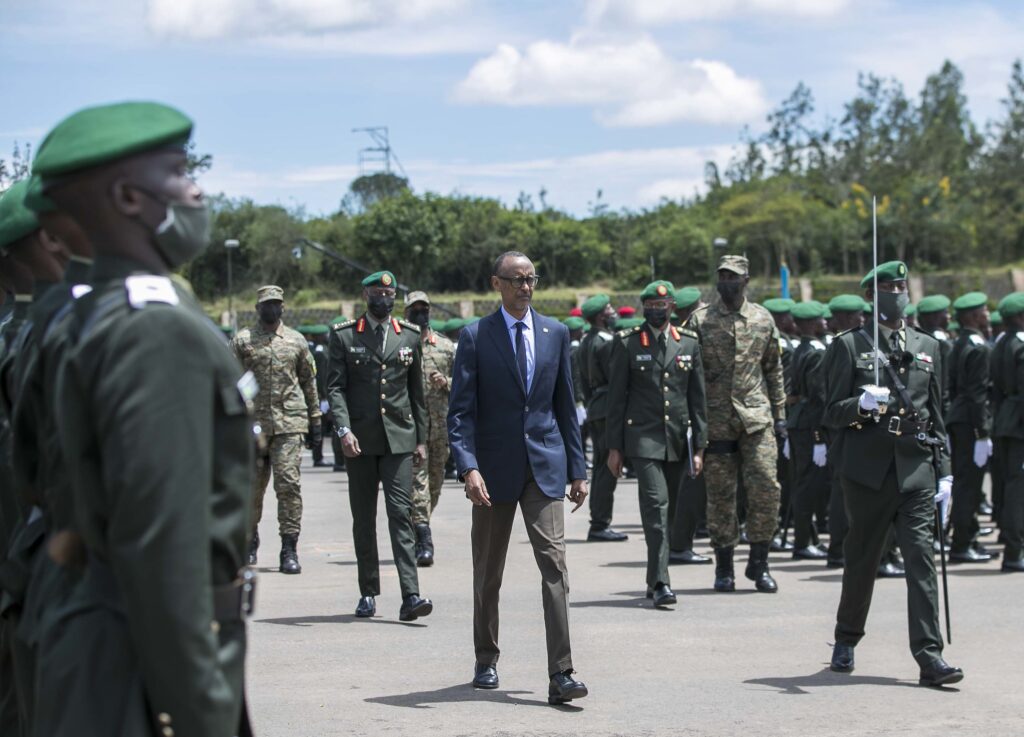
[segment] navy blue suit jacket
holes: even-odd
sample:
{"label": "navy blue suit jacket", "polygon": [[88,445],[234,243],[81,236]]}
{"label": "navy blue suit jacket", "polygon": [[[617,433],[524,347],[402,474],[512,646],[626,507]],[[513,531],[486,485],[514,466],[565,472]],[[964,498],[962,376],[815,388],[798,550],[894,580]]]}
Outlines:
{"label": "navy blue suit jacket", "polygon": [[561,323],[533,312],[535,368],[529,397],[520,376],[507,327],[500,310],[462,329],[456,353],[447,421],[450,446],[460,478],[473,468],[481,472],[492,502],[503,503],[517,502],[523,491],[528,466],[543,494],[553,498],[564,498],[566,485],[572,480],[587,478],[580,431],[575,409],[568,329]]}

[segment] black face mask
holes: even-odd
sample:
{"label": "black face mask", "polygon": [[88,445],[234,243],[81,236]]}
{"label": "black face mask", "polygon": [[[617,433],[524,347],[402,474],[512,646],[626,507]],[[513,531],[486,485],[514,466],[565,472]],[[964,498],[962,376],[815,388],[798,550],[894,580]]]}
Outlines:
{"label": "black face mask", "polygon": [[646,321],[655,328],[661,328],[666,322],[668,318],[668,310],[663,308],[658,309],[654,308],[645,308],[643,313]]}
{"label": "black face mask", "polygon": [[379,321],[383,320],[391,314],[395,303],[395,298],[386,296],[370,296],[368,299],[368,310],[373,317]]}
{"label": "black face mask", "polygon": [[723,300],[729,302],[735,302],[742,293],[745,285],[742,281],[721,281],[717,283],[717,291]]}
{"label": "black face mask", "polygon": [[421,327],[425,327],[429,324],[430,318],[429,310],[412,310],[407,313],[407,319],[412,323]]}
{"label": "black face mask", "polygon": [[271,325],[276,323],[281,319],[283,312],[283,305],[271,302],[265,302],[258,305],[257,309],[260,320],[263,324]]}

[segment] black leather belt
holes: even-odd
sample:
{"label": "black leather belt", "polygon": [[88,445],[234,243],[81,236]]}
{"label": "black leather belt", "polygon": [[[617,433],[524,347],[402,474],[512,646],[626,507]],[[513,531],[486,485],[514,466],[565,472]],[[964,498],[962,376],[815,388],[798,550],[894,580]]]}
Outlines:
{"label": "black leather belt", "polygon": [[710,440],[705,451],[706,454],[731,454],[739,451],[739,444],[737,440]]}
{"label": "black leather belt", "polygon": [[887,431],[897,436],[910,435],[918,436],[916,438],[923,441],[928,437],[927,434],[929,427],[927,423],[913,421],[902,417],[893,415],[889,417]]}
{"label": "black leather belt", "polygon": [[251,615],[254,609],[256,582],[256,573],[250,568],[243,568],[238,578],[230,584],[215,586],[213,590],[214,612],[215,619],[220,622],[242,621]]}

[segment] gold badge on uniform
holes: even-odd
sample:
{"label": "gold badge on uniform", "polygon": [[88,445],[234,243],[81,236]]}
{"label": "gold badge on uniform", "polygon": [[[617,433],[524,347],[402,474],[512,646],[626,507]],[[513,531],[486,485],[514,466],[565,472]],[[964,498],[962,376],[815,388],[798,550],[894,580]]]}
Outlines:
{"label": "gold badge on uniform", "polygon": [[667,295],[667,288],[662,284],[657,287],[656,291],[658,295],[663,297]]}

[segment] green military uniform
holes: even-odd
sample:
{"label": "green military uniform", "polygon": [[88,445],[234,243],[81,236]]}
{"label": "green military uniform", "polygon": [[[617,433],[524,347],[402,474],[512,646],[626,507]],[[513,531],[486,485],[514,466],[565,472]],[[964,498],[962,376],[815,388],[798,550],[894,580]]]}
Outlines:
{"label": "green military uniform", "polygon": [[[777,474],[780,486],[780,511],[783,516],[789,515],[790,519],[783,520],[784,525],[790,524],[792,520],[794,499],[795,475],[792,460],[792,449],[786,445],[784,440],[776,438],[779,451],[776,458]],[[784,387],[788,399],[794,395],[794,354],[801,341],[798,337],[782,331],[780,327],[777,339],[782,367]],[[789,298],[774,298],[765,300],[762,304],[774,317],[791,315],[796,302]],[[786,415],[788,420],[790,406],[787,398]]]}
{"label": "green military uniform", "polygon": [[[412,456],[416,446],[426,442],[428,422],[423,398],[422,353],[419,328],[403,320],[392,318],[378,322],[367,313],[358,319],[333,326],[329,344],[328,394],[337,432],[342,435],[352,432],[360,443],[361,455],[346,459],[360,593],[363,597],[380,595],[380,580],[376,530],[377,494],[382,482],[393,552],[403,598],[419,593],[414,530],[411,518]],[[389,287],[395,281],[390,272],[380,272],[364,280],[364,287],[375,282]]]}
{"label": "green military uniform", "polygon": [[[878,384],[891,390],[887,411],[876,420],[859,406],[864,387],[875,383],[871,327],[840,334],[827,351],[824,366],[827,390],[825,424],[838,435],[833,447],[844,493],[849,529],[844,546],[845,566],[835,634],[837,645],[853,647],[862,639],[877,570],[893,523],[906,566],[911,652],[922,668],[942,657],[942,640],[939,627],[938,591],[932,547],[936,487],[939,477],[948,477],[950,469],[942,411],[942,358],[938,341],[913,327],[894,330],[879,325],[880,351],[893,360],[893,369],[908,391],[912,406],[904,402],[885,368],[880,371]],[[906,266],[899,261],[879,265],[879,281],[906,279]],[[871,273],[861,283],[866,288],[873,282]]]}
{"label": "green military uniform", "polygon": [[[941,377],[943,397],[942,401],[943,415],[947,414],[950,408],[949,385],[949,374],[952,364],[950,357],[954,341],[946,330],[937,328],[923,331],[939,341],[942,357],[943,373]],[[947,312],[951,305],[951,300],[943,295],[930,295],[921,299],[917,304],[918,321],[925,317]]]}
{"label": "green military uniform", "polygon": [[[427,460],[416,470],[413,481],[412,520],[414,524],[427,524],[438,502],[444,478],[444,470],[449,454],[446,422],[455,352],[455,346],[451,341],[431,330],[425,340],[421,340],[424,398],[427,420]],[[442,374],[448,380],[444,388],[434,387],[428,379],[435,372]]]}
{"label": "green military uniform", "polygon": [[[670,549],[669,526],[674,517],[684,474],[690,471],[690,451],[703,450],[707,444],[707,423],[703,365],[696,333],[666,323],[660,330],[648,324],[619,332],[612,344],[608,382],[607,446],[624,454],[638,477],[641,516],[647,545],[647,586],[653,589],[660,584],[670,585],[668,566]],[[640,299],[672,298],[673,287],[669,282],[658,281],[648,285]],[[693,503],[684,499],[681,504]]]}
{"label": "green military uniform", "polygon": [[[278,501],[278,526],[281,535],[299,535],[301,528],[302,503],[300,476],[301,454],[305,436],[313,423],[319,423],[321,414],[316,382],[316,367],[306,341],[301,334],[280,322],[275,330],[266,330],[260,322],[252,327],[241,329],[231,342],[231,347],[243,368],[253,372],[260,389],[254,402],[255,416],[263,440],[254,483],[254,531],[262,518],[263,498],[273,469],[274,488]],[[283,299],[283,291],[277,286],[265,286],[258,291],[258,302]]]}
{"label": "green military uniform", "polygon": [[[969,552],[974,546],[979,531],[977,508],[983,497],[982,485],[991,445],[992,417],[989,402],[990,384],[990,360],[991,348],[981,332],[965,326],[955,342],[949,357],[950,364],[947,370],[950,408],[944,416],[951,447],[953,480],[952,495],[952,510],[953,538],[951,548],[951,559],[990,558],[975,551]],[[959,314],[968,310],[983,309],[988,297],[979,291],[961,296],[953,305]],[[977,462],[979,450],[984,457],[980,466]]]}
{"label": "green military uniform", "polygon": [[[792,356],[792,381],[787,401],[789,408],[787,423],[793,471],[794,488],[791,500],[791,517],[794,533],[794,557],[825,557],[825,553],[817,554],[815,529],[811,519],[818,508],[819,497],[823,495],[827,498],[830,487],[829,472],[827,466],[827,437],[823,422],[824,400],[824,376],[820,369],[826,349],[825,344],[816,337],[804,334]],[[800,302],[793,309],[794,320],[822,320],[825,307],[818,302]],[[819,525],[824,521],[818,516]]]}
{"label": "green military uniform", "polygon": [[[93,291],[75,302],[67,358],[56,381],[60,439],[73,485],[75,532],[85,544],[85,562],[79,594],[83,598],[60,624],[64,644],[54,676],[63,716],[77,734],[204,735],[249,734],[243,706],[246,595],[251,585],[242,573],[251,512],[252,425],[245,398],[253,393],[220,333],[188,292],[139,263],[100,252],[93,270]],[[33,165],[45,186],[79,187],[79,171],[160,148],[180,147],[182,157],[192,122],[176,110],[151,103],[125,103],[82,110],[59,124],[44,142]],[[201,248],[205,235],[198,229],[182,236],[182,251],[159,250],[165,259]],[[86,235],[98,248],[103,242],[87,229]],[[166,249],[168,240],[145,247]]]}
{"label": "green military uniform", "polygon": [[323,461],[323,437],[337,438],[332,431],[332,422],[327,399],[326,384],[328,362],[326,345],[313,339],[318,336],[322,336],[325,340],[331,331],[327,325],[319,324],[315,325],[302,325],[295,329],[306,338],[316,371],[315,380],[321,415],[320,420],[321,432],[320,443],[310,443],[314,466],[326,465]]}
{"label": "green military uniform", "polygon": [[[608,389],[613,333],[593,325],[581,340],[578,354],[580,385],[586,410],[586,419],[593,445],[592,464],[593,468],[590,489],[590,531],[597,532],[606,530],[611,526],[614,502],[614,492],[618,481],[607,467],[608,453],[607,437]],[[581,308],[585,317],[590,320],[602,312],[610,302],[608,295],[595,295],[584,302]]]}
{"label": "green military uniform", "polygon": [[[996,408],[993,425],[993,433],[999,450],[992,462],[998,466],[1004,487],[999,514],[1000,528],[1005,541],[1002,569],[1006,571],[1024,571],[1024,330],[1012,331],[1008,329],[997,343],[991,358],[992,398]],[[1024,311],[1024,292],[1016,292],[1003,299],[998,307],[1003,319],[1017,319]]]}

